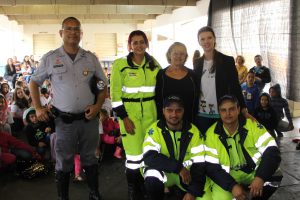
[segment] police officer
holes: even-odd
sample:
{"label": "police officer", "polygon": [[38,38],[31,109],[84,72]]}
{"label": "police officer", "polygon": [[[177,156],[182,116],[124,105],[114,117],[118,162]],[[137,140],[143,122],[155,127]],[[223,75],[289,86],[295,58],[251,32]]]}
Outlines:
{"label": "police officer", "polygon": [[[86,174],[88,186],[90,190],[89,197],[90,200],[96,200],[101,199],[98,189],[98,173],[97,160],[95,156],[95,152],[99,136],[98,131],[98,121],[96,117],[104,101],[105,95],[107,91],[107,81],[97,58],[90,52],[78,47],[82,34],[81,24],[79,20],[73,17],[67,17],[62,23],[62,28],[59,33],[63,40],[63,45],[59,48],[44,55],[42,58],[40,65],[30,81],[30,89],[38,120],[45,121],[49,120],[47,109],[41,106],[40,97],[38,87],[42,85],[45,79],[50,79],[53,90],[53,110],[55,115],[58,116],[55,121],[57,137],[56,142],[56,180],[59,200],[65,200],[69,199],[68,191],[70,174],[73,164],[74,153],[78,150],[80,154],[83,168]],[[95,84],[102,79],[104,86],[103,91],[100,92],[92,89],[97,87],[91,85],[92,80],[96,79]]]}
{"label": "police officer", "polygon": [[203,142],[200,138],[199,130],[192,124],[186,121],[183,121],[184,109],[184,102],[177,96],[169,96],[164,100],[163,107],[163,114],[164,118],[152,124],[148,130],[143,145],[143,157],[145,164],[144,176],[146,189],[151,200],[164,200],[164,186],[168,187],[176,185],[182,190],[183,196],[183,200],[193,200],[198,196],[202,196],[205,182],[204,168],[205,154]]}
{"label": "police officer", "polygon": [[[255,199],[268,199],[274,193],[280,182],[282,177],[278,171],[277,171],[281,160],[279,151],[274,139],[261,124],[250,119],[246,119],[242,116],[239,116],[240,112],[238,101],[235,96],[226,95],[221,97],[218,103],[218,107],[221,119],[209,128],[206,134],[205,146],[206,154],[205,159],[208,163],[206,168],[207,174],[214,182],[210,185],[210,189],[206,190],[203,199],[217,199],[230,200],[234,198],[241,200],[246,199],[248,195]],[[249,192],[248,194],[238,185],[245,185]]]}
{"label": "police officer", "polygon": [[122,136],[122,140],[126,155],[126,174],[128,186],[128,195],[130,200],[139,200],[143,199],[143,178],[139,169],[142,167],[142,145],[145,135],[146,129],[157,119],[156,106],[154,99],[155,94],[156,76],[160,68],[160,67],[156,60],[145,51],[149,46],[148,40],[145,33],[139,30],[137,30],[130,33],[128,40],[128,49],[130,52],[126,57],[120,58],[114,61],[112,69],[110,85],[111,90],[112,104],[113,109],[119,118],[120,122],[120,129]]}

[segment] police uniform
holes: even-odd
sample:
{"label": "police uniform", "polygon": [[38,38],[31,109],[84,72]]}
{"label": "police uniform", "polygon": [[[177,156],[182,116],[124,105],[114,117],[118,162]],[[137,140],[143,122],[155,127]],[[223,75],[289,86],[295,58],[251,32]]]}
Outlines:
{"label": "police uniform", "polygon": [[[164,186],[169,187],[176,185],[182,190],[190,193],[194,196],[202,196],[205,181],[204,168],[205,154],[204,147],[204,143],[200,136],[199,130],[195,126],[188,122],[184,123],[181,131],[172,131],[167,128],[165,120],[160,120],[152,124],[147,132],[143,146],[143,150],[145,166],[144,175],[146,188],[152,199],[159,200],[164,198]],[[188,185],[185,185],[180,178],[179,173],[183,166],[191,171],[192,182]]]}
{"label": "police uniform", "polygon": [[[74,62],[64,50],[63,46],[44,55],[38,68],[31,78],[34,82],[40,86],[42,85],[45,79],[50,79],[53,93],[53,106],[61,113],[71,114],[74,119],[75,120],[67,123],[61,117],[57,117],[55,121],[57,137],[56,140],[56,165],[55,167],[57,172],[63,172],[67,173],[71,171],[73,164],[74,153],[78,150],[80,152],[82,165],[87,173],[96,175],[97,160],[95,156],[95,148],[96,150],[99,135],[98,132],[98,119],[95,118],[88,121],[84,119],[84,114],[86,106],[91,105],[95,103],[95,95],[91,90],[90,82],[93,77],[100,79],[107,85],[107,80],[103,72],[99,62],[95,55],[90,52],[80,48],[79,49]],[[88,185],[90,186],[89,180]]]}
{"label": "police uniform", "polygon": [[[139,185],[142,185],[141,181],[143,181],[139,170],[142,165],[142,144],[145,136],[146,130],[157,118],[156,105],[154,100],[156,80],[156,76],[160,68],[159,64],[153,57],[146,53],[143,62],[139,65],[133,63],[132,60],[133,53],[130,53],[128,56],[115,60],[112,68],[110,89],[112,100],[112,106],[119,119],[123,145],[126,153],[126,173],[128,184],[128,192],[137,192],[136,190]],[[136,134],[132,135],[126,132],[123,121],[128,116],[133,122],[135,127],[134,131]]]}
{"label": "police uniform", "polygon": [[[230,135],[224,127],[221,121],[217,122],[209,128],[206,134],[205,147],[206,154],[205,159],[208,164],[207,169],[208,176],[212,177],[213,182],[210,185],[202,199],[220,199],[229,200],[233,199],[231,192],[234,185],[237,183],[244,185],[249,185],[256,176],[264,180],[265,184],[263,191],[263,195],[262,199],[266,199],[271,196],[276,189],[276,187],[272,187],[276,182],[280,182],[282,177],[281,175],[275,175],[278,169],[281,160],[279,151],[276,143],[274,139],[261,124],[245,118],[241,116],[239,120],[239,127],[236,133]],[[271,182],[273,184],[267,184]]]}

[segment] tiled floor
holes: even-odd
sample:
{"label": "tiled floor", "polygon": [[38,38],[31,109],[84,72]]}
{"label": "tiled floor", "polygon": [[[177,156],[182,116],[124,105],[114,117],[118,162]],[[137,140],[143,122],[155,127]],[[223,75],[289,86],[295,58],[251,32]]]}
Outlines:
{"label": "tiled floor", "polygon": [[[280,147],[282,154],[282,161],[281,166],[284,176],[281,186],[271,198],[273,200],[296,200],[300,199],[300,151],[296,151],[295,148],[296,144],[292,143],[291,139],[298,137],[300,138],[299,130],[300,124],[300,118],[294,119],[295,129],[290,132],[284,133],[284,137],[280,141]],[[30,181],[21,179],[8,174],[0,175],[0,200],[36,200],[40,199],[47,200],[56,200],[56,192],[53,172],[47,176],[40,177]],[[100,186],[105,200],[127,200],[127,189],[124,171],[124,160],[119,160],[115,159],[103,163],[100,167],[100,175],[99,173]],[[70,182],[70,200],[84,200],[88,199],[88,190],[85,183],[76,183]]]}

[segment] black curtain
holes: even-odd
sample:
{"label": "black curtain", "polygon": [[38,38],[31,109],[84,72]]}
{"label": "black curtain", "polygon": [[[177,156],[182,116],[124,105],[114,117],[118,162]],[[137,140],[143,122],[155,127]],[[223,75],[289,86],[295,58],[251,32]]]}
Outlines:
{"label": "black curtain", "polygon": [[[291,91],[293,90],[291,82],[292,79],[290,67],[290,53],[291,25],[291,8],[292,0],[211,0],[208,18],[208,25],[213,26],[217,39],[217,49],[224,53],[235,57],[237,55],[243,55],[246,60],[246,65],[249,69],[254,66],[254,56],[260,54],[263,58],[263,65],[269,67],[271,72],[272,80],[271,84],[278,83],[281,85],[283,95],[293,100],[300,100]],[[296,93],[300,96],[299,92]]]}

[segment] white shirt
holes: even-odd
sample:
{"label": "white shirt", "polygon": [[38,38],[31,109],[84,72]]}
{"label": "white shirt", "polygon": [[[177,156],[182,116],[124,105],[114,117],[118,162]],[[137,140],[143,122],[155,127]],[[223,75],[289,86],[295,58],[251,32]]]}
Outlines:
{"label": "white shirt", "polygon": [[213,60],[204,60],[202,75],[201,82],[201,90],[199,106],[198,112],[201,116],[212,117],[218,115],[217,100],[216,91],[215,76],[215,72],[211,73],[210,71],[213,64]]}

